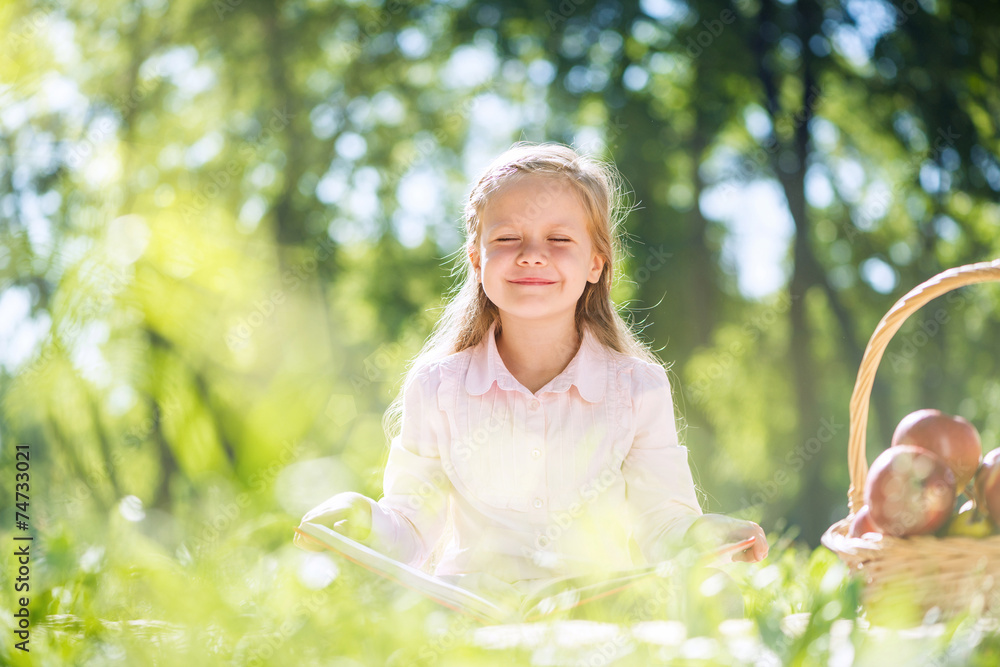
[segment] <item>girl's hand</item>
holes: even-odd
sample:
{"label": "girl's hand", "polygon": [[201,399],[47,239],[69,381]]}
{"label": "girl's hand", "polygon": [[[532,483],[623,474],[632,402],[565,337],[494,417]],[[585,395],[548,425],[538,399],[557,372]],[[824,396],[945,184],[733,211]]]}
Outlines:
{"label": "girl's hand", "polygon": [[[305,514],[300,524],[308,522],[326,526],[355,541],[363,541],[370,535],[372,523],[371,507],[367,498],[361,494],[354,492],[343,492],[332,497]],[[309,551],[322,551],[323,547],[296,532],[293,542],[296,546]]]}
{"label": "girl's hand", "polygon": [[721,514],[704,514],[696,520],[688,531],[686,537],[695,544],[706,549],[716,549],[725,544],[737,543],[751,537],[755,538],[754,543],[744,551],[737,552],[732,555],[732,561],[753,562],[759,562],[767,556],[769,548],[764,532],[758,524],[750,521],[741,520]]}

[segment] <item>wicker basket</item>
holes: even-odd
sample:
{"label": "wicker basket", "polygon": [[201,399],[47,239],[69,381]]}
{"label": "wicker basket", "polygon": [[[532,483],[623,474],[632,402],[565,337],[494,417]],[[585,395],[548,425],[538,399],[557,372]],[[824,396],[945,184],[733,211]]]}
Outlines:
{"label": "wicker basket", "polygon": [[830,527],[822,537],[822,543],[838,555],[864,582],[861,601],[869,609],[890,601],[889,609],[910,609],[920,621],[927,612],[937,608],[943,618],[967,612],[976,614],[1000,611],[1000,535],[983,538],[919,536],[900,538],[888,536],[853,538],[846,536],[851,520],[864,503],[863,494],[868,472],[866,456],[866,433],[870,396],[875,374],[888,343],[908,317],[931,300],[960,287],[981,282],[1000,281],[1000,263],[999,259],[947,270],[919,285],[897,301],[878,324],[865,350],[851,399],[848,452],[851,485],[848,492],[850,515]]}

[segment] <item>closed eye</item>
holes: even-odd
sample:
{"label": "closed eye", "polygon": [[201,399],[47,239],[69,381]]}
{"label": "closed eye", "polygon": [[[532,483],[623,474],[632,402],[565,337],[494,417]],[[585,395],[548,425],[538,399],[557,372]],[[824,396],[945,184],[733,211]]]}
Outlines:
{"label": "closed eye", "polygon": [[[519,239],[513,237],[502,237],[495,240],[500,241],[515,241]],[[572,242],[572,239],[564,238],[553,238],[552,241],[565,242]]]}

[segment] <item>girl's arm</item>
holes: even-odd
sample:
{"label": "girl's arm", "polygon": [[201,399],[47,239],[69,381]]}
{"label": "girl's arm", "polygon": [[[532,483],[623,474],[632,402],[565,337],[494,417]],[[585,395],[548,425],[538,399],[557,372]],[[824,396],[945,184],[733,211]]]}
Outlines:
{"label": "girl's arm", "polygon": [[632,393],[636,412],[636,429],[633,444],[622,465],[629,511],[632,519],[633,537],[648,562],[653,563],[666,559],[682,545],[687,531],[702,514],[687,458],[687,447],[679,446],[669,382],[664,369],[658,365],[647,365],[633,369]]}
{"label": "girl's arm", "polygon": [[669,382],[664,369],[657,365],[634,371],[633,397],[637,404],[637,429],[632,447],[623,464],[629,507],[632,513],[634,537],[647,561],[656,562],[670,557],[682,548],[693,546],[707,552],[750,537],[756,538],[751,548],[731,555],[733,560],[754,562],[762,560],[769,553],[764,531],[755,523],[717,514],[703,514],[698,501],[687,458],[687,447],[679,447]]}
{"label": "girl's arm", "polygon": [[[437,407],[436,392],[427,374],[422,372],[404,389],[401,434],[393,439],[384,473],[384,497],[377,502],[361,494],[349,491],[338,493],[306,514],[303,520],[325,525],[394,559],[415,567],[421,567],[432,552],[444,528],[448,498],[452,487],[442,468],[438,447],[447,433],[445,418]],[[312,550],[316,548],[296,535],[295,543],[303,549]]]}
{"label": "girl's arm", "polygon": [[439,450],[448,436],[446,417],[437,406],[436,387],[425,368],[404,389],[400,434],[392,441],[383,481],[384,496],[377,502],[367,499],[371,507],[371,533],[364,543],[400,561],[418,568],[428,559],[441,535],[447,518],[447,506],[452,486],[442,467]]}

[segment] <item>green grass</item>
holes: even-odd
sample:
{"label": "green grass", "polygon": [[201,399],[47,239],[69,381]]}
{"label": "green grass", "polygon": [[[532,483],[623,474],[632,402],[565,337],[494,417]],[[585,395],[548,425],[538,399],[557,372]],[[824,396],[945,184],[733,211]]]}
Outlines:
{"label": "green grass", "polygon": [[[170,518],[149,512],[142,521],[128,521],[117,511],[106,517],[54,522],[35,538],[31,568],[31,653],[14,650],[12,611],[1,612],[4,634],[0,663],[15,665],[150,665],[187,667],[225,665],[642,665],[660,662],[691,665],[862,665],[872,664],[995,665],[1000,655],[1000,641],[987,620],[964,618],[902,630],[874,627],[858,614],[859,586],[835,555],[822,547],[811,552],[794,542],[792,533],[770,536],[771,556],[761,564],[734,564],[726,569],[745,602],[745,618],[724,620],[712,610],[724,587],[709,577],[682,597],[696,622],[657,618],[657,607],[644,617],[634,613],[641,602],[603,609],[603,617],[581,613],[542,623],[486,627],[330,555],[305,553],[290,544],[294,517],[277,513],[235,518],[217,532],[173,526],[176,544],[167,539]],[[11,549],[4,548],[3,573],[17,572]],[[13,610],[12,586],[4,585],[3,609]],[[4,545],[14,544],[10,534],[4,534]]]}

